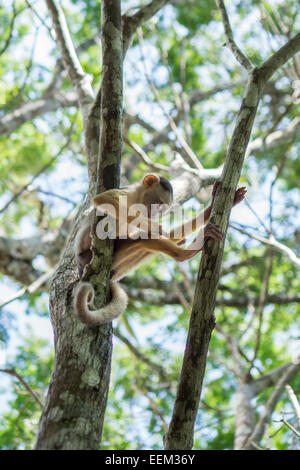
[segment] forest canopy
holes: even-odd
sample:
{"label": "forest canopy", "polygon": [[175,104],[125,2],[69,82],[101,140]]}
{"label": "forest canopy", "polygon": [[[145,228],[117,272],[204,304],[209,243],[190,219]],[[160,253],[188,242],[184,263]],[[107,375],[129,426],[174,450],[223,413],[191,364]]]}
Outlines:
{"label": "forest canopy", "polygon": [[[118,41],[121,76],[113,75],[114,60],[106,63],[108,47],[118,49],[110,39],[108,23],[110,0],[61,0],[10,0],[0,7],[0,246],[0,449],[60,448],[79,448],[118,449],[163,449],[174,423],[176,399],[192,315],[198,313],[203,288],[200,284],[206,258],[216,260],[216,286],[211,313],[214,318],[207,357],[203,357],[205,373],[190,435],[185,436],[195,450],[264,449],[287,450],[300,449],[299,363],[300,263],[300,158],[300,16],[298,0],[240,1],[157,0],[115,1],[122,9],[113,29]],[[214,181],[225,181],[216,206],[216,218],[223,208],[230,219],[221,223],[226,235],[224,251],[217,253],[218,245],[182,264],[160,253],[121,281],[129,299],[127,311],[110,325],[94,330],[81,325],[72,309],[72,293],[78,274],[73,252],[74,237],[91,197],[103,182],[105,154],[100,135],[112,130],[119,111],[122,133],[120,157],[109,184],[125,186],[140,181],[146,173],[156,173],[172,181],[175,202],[190,218],[209,205]],[[113,101],[113,95],[107,95],[105,72],[111,73],[112,86],[122,83],[121,109],[113,110],[109,121],[103,113],[105,99]],[[236,187],[247,187],[246,199],[230,211]],[[54,425],[50,420],[54,407],[64,410]],[[222,203],[228,178],[228,202]],[[97,368],[102,384],[90,372]],[[73,426],[75,438],[68,436]],[[69,428],[62,427],[67,419]]]}

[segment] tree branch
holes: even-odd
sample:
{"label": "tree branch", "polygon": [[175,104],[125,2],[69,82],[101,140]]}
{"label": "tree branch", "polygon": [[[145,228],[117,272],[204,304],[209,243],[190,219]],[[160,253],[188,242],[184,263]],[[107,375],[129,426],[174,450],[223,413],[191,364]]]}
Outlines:
{"label": "tree branch", "polygon": [[134,142],[129,140],[126,136],[123,136],[123,139],[126,144],[136,153],[147,166],[153,170],[163,171],[165,172],[169,172],[170,168],[168,166],[157,163],[152,162],[150,158],[148,156],[140,146]]}
{"label": "tree branch", "polygon": [[293,362],[290,362],[278,367],[260,376],[260,377],[249,382],[249,386],[251,389],[251,393],[252,397],[258,396],[259,394],[263,392],[268,388],[275,385],[279,380],[289,369],[293,364]]}
{"label": "tree branch", "polygon": [[230,49],[233,54],[237,60],[248,72],[252,70],[253,66],[250,61],[245,55],[239,48],[236,44],[233,38],[233,35],[226,9],[223,0],[216,0],[217,5],[220,11],[224,28],[226,39],[226,44]]}
{"label": "tree branch", "polygon": [[263,321],[263,314],[267,296],[268,292],[269,281],[271,273],[272,267],[272,251],[269,249],[267,256],[266,270],[262,284],[261,291],[259,297],[259,302],[257,310],[254,315],[258,317],[258,324],[254,349],[253,356],[249,365],[248,371],[245,376],[250,376],[251,371],[258,353],[260,347],[261,333]]}
{"label": "tree branch", "polygon": [[27,391],[34,400],[38,405],[40,409],[43,409],[43,404],[40,400],[37,395],[34,391],[20,375],[20,374],[15,371],[17,370],[11,369],[0,369],[0,372],[6,373],[17,378]]}
{"label": "tree branch", "polygon": [[39,99],[22,105],[11,112],[3,116],[0,120],[0,135],[5,136],[9,135],[24,123],[32,120],[38,116],[42,116],[43,114],[56,111],[62,107],[70,107],[78,105],[78,99],[76,94],[72,93],[66,94],[57,90],[53,90],[53,93],[44,95]]}
{"label": "tree branch", "polygon": [[42,275],[27,287],[25,287],[20,290],[12,296],[1,303],[0,304],[0,309],[7,305],[15,300],[16,300],[28,293],[29,294],[36,292],[43,284],[48,284],[48,282],[52,275],[54,274],[56,267],[51,269]]}
{"label": "tree branch", "polygon": [[202,254],[195,292],[193,309],[191,315],[187,341],[177,393],[170,425],[164,440],[166,449],[190,449],[193,444],[194,425],[198,409],[206,363],[206,357],[212,331],[215,325],[214,311],[220,270],[224,247],[224,242],[228,226],[229,218],[235,192],[240,176],[245,155],[253,124],[263,87],[276,69],[292,56],[300,47],[300,33],[299,41],[291,40],[289,46],[285,47],[284,52],[276,53],[276,60],[268,59],[268,66],[264,75],[263,69],[253,69],[250,63],[239,54],[239,59],[248,70],[248,81],[244,98],[239,111],[216,196],[211,216],[210,221],[220,226],[223,233],[223,241],[219,242],[207,240]]}
{"label": "tree branch", "polygon": [[253,449],[255,443],[258,446],[263,435],[265,427],[268,423],[270,419],[271,415],[274,410],[276,405],[282,394],[286,385],[296,376],[300,369],[300,360],[298,359],[288,367],[277,383],[271,395],[266,404],[265,409],[257,424],[256,425],[254,430],[243,447],[244,450],[249,450]]}
{"label": "tree branch", "polygon": [[201,171],[203,167],[195,154],[184,138],[182,136],[178,129],[176,124],[174,120],[171,116],[166,110],[160,98],[157,90],[154,84],[149,75],[146,67],[146,63],[143,51],[143,41],[142,32],[141,28],[138,28],[138,35],[139,39],[141,56],[144,67],[144,73],[149,84],[152,90],[156,100],[163,113],[169,121],[169,125],[175,135],[177,140],[182,147],[183,151],[182,156],[188,165],[200,171]]}
{"label": "tree branch", "polygon": [[280,145],[284,143],[286,144],[293,141],[300,126],[300,117],[296,117],[291,121],[285,129],[277,130],[269,134],[265,137],[261,137],[257,138],[251,142],[248,146],[245,158],[247,158],[250,154],[258,152],[264,152]]}
{"label": "tree branch", "polygon": [[263,88],[274,73],[296,54],[300,49],[300,33],[298,33],[268,59],[264,61],[262,65],[258,68],[259,78],[261,81],[261,87]]}
{"label": "tree branch", "polygon": [[123,335],[121,333],[117,327],[115,330],[114,328],[114,334],[119,340],[123,342],[137,359],[145,363],[146,364],[158,374],[163,382],[169,383],[169,379],[166,372],[164,367],[159,364],[154,362],[150,359],[144,354],[135,346]]}
{"label": "tree branch", "polygon": [[[55,346],[56,352],[54,366],[45,406],[42,413],[36,445],[36,449],[98,449],[101,437],[110,377],[112,346],[112,323],[93,328],[83,325],[74,313],[73,302],[73,288],[78,276],[72,266],[74,260],[73,243],[76,225],[70,235],[70,240],[53,281],[50,297],[50,313],[55,336]],[[103,66],[101,104],[101,135],[99,152],[99,133],[89,135],[96,143],[98,150],[95,154],[95,162],[99,165],[91,177],[90,184],[94,177],[93,189],[102,190],[118,186],[121,151],[122,83],[122,60],[121,15],[120,0],[101,0],[102,60]],[[112,250],[112,245],[100,248],[96,238],[94,260],[85,274],[94,287],[96,295],[96,307],[108,301],[109,292],[108,283]],[[91,97],[87,92],[87,100],[82,104],[88,120]],[[81,86],[81,72],[75,70],[75,80]],[[53,0],[47,0],[47,3],[53,4]],[[100,264],[95,266],[96,258]]]}
{"label": "tree branch", "polygon": [[298,422],[298,427],[300,431],[300,405],[298,401],[297,397],[294,391],[290,385],[286,385],[286,387],[285,387],[289,398],[294,409],[296,417]]}
{"label": "tree branch", "polygon": [[[224,241],[219,243],[209,240],[205,244],[201,259],[194,299],[194,303],[191,316],[187,341],[178,389],[169,430],[165,438],[166,449],[190,449],[193,444],[193,431],[199,403],[206,363],[206,357],[212,331],[215,325],[214,310],[220,270],[224,246]],[[246,95],[241,106],[228,152],[211,217],[211,221],[221,226],[224,236],[227,230],[229,217],[237,184],[239,180],[246,148],[249,141],[253,123],[258,104],[259,94],[255,92],[257,85],[250,74]]]}
{"label": "tree branch", "polygon": [[56,35],[57,44],[60,50],[60,51],[64,65],[67,71],[72,84],[77,93],[85,127],[86,125],[90,107],[94,100],[94,94],[91,85],[91,78],[86,74],[84,72],[82,68],[73,45],[64,14],[57,0],[46,0],[47,6],[52,19]]}
{"label": "tree branch", "polygon": [[232,224],[230,226],[241,233],[248,236],[249,237],[261,242],[273,248],[277,251],[287,256],[288,257],[290,261],[295,267],[300,268],[300,258],[298,258],[294,252],[290,248],[283,244],[277,241],[272,234],[267,238],[257,235],[252,234],[249,232],[241,228],[237,227]]}
{"label": "tree branch", "polygon": [[169,0],[152,0],[151,2],[140,9],[134,14],[131,17],[127,14],[123,15],[122,19],[123,27],[123,56],[125,57],[127,51],[130,45],[133,35],[140,26],[151,18],[152,16],[169,2]]}

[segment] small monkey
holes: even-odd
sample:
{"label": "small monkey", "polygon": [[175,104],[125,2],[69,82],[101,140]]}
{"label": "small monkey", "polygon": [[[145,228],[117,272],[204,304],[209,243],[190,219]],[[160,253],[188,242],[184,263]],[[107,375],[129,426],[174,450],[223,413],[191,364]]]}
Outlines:
{"label": "small monkey", "polygon": [[[97,310],[90,310],[89,306],[94,300],[94,290],[91,284],[86,282],[79,283],[75,291],[74,302],[75,311],[82,322],[91,326],[110,321],[122,314],[126,309],[128,300],[125,292],[121,287],[118,282],[131,271],[144,262],[157,251],[168,255],[178,262],[190,259],[202,250],[205,239],[210,238],[217,240],[222,240],[222,233],[219,227],[211,223],[207,223],[210,216],[219,182],[215,182],[212,193],[212,200],[210,206],[191,221],[183,224],[180,231],[174,229],[168,234],[164,233],[160,224],[155,227],[159,238],[143,238],[135,239],[131,233],[126,239],[119,238],[122,227],[117,227],[110,279],[111,299],[109,304]],[[173,200],[173,191],[172,186],[166,178],[152,173],[144,177],[142,181],[124,188],[109,190],[93,197],[92,202],[96,208],[101,207],[102,212],[113,217],[119,222],[121,213],[120,197],[125,195],[128,209],[133,204],[143,204],[147,211],[147,218],[143,221],[143,230],[150,234],[152,220],[155,215],[162,215]],[[75,255],[80,277],[82,277],[84,268],[92,259],[90,227],[90,218],[79,231],[75,239]],[[192,244],[185,248],[180,246],[185,242],[185,238],[197,229],[203,220],[205,225]],[[246,190],[243,186],[236,191],[233,206],[244,199]],[[126,214],[127,222],[130,223],[134,218]],[[197,248],[193,248],[195,241],[198,241]],[[182,236],[178,238],[177,234],[181,232]]]}

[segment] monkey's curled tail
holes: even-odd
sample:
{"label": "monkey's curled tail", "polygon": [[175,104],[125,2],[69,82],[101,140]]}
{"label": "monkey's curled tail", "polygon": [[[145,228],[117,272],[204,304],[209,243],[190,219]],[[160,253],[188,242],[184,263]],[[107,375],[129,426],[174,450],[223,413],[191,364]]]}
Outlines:
{"label": "monkey's curled tail", "polygon": [[85,282],[80,282],[75,290],[74,305],[75,310],[80,320],[84,323],[91,326],[95,326],[102,323],[109,322],[121,315],[127,309],[128,298],[126,293],[120,286],[118,282],[110,280],[111,298],[112,296],[110,303],[103,307],[97,310],[90,310],[88,305],[92,303],[94,298],[94,290],[92,284]]}

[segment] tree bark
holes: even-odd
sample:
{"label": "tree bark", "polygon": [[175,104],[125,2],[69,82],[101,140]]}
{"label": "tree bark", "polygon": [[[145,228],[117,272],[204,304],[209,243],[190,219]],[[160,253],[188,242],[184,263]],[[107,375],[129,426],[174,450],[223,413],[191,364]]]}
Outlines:
{"label": "tree bark", "polygon": [[[169,428],[164,438],[165,449],[191,449],[193,445],[194,426],[198,410],[206,362],[207,353],[211,334],[215,325],[214,311],[219,277],[230,213],[236,188],[239,180],[247,147],[260,98],[263,89],[272,74],[300,49],[300,32],[258,68],[252,68],[247,58],[236,48],[231,34],[231,48],[240,62],[248,71],[248,80],[245,95],[237,119],[231,140],[211,216],[210,221],[220,226],[224,235],[223,241],[218,243],[209,239],[204,246],[197,281],[186,346],[177,393]],[[225,31],[231,33],[227,15],[226,16]],[[219,2],[224,10],[223,2]]]}
{"label": "tree bark", "polygon": [[[76,280],[76,276],[70,266],[74,265],[72,243],[69,243],[53,283],[50,299],[50,311],[55,337],[55,362],[45,406],[41,418],[35,449],[98,449],[101,437],[109,384],[112,348],[112,324],[90,329],[82,324],[74,314],[72,302],[73,296],[72,290]],[[122,83],[122,35],[120,1],[112,0],[102,0],[103,77],[102,81],[100,154],[97,179],[97,187],[101,190],[118,186],[121,149]],[[88,270],[86,278],[93,283],[96,293],[96,305],[103,305],[109,298],[108,282],[113,244],[104,242],[101,247],[97,240],[94,245],[94,260]],[[79,67],[74,56],[70,62],[77,64],[71,75],[78,88],[77,77],[82,82],[82,74],[78,72]],[[83,97],[84,121],[88,120],[85,96],[79,93]],[[67,50],[63,49],[66,60],[70,60],[69,43]],[[64,24],[61,14],[60,23]],[[54,2],[48,0],[52,7]]]}
{"label": "tree bark", "polygon": [[[54,367],[36,442],[36,449],[98,449],[100,441],[107,398],[111,361],[112,343],[111,324],[98,328],[89,328],[79,322],[73,311],[73,288],[77,281],[72,242],[77,229],[75,225],[53,281],[50,297],[50,311],[53,327],[56,353]],[[122,44],[119,0],[102,0],[103,66],[103,86],[95,101],[89,78],[83,72],[70,38],[62,10],[56,0],[46,0],[56,33],[57,42],[64,64],[77,95],[83,116],[89,175],[89,194],[118,185],[118,160],[120,156],[120,107],[113,109],[108,102],[112,99],[119,103],[121,94],[120,73],[105,82],[105,74],[120,68],[122,61]],[[213,309],[223,248],[209,242],[206,246],[199,273],[186,356],[173,415],[173,424],[167,433],[166,448],[188,448],[192,446],[194,420],[197,412],[205,366],[208,343],[214,324]],[[221,185],[213,213],[214,221],[219,222],[226,232],[231,204],[241,168],[245,149],[249,138],[258,100],[264,81],[259,69],[255,69],[250,76],[247,90],[225,165]],[[94,260],[87,273],[96,290],[98,306],[108,298],[108,276],[110,268],[111,244],[101,245],[95,240]],[[124,18],[123,28],[124,36],[123,51],[126,51],[135,28],[167,2],[163,0],[154,0],[131,17]],[[263,72],[267,78],[300,48],[299,34],[297,38],[292,39],[281,55],[277,54],[274,61],[269,59]],[[100,150],[102,157],[99,168],[99,154],[100,114],[102,117]],[[206,295],[200,296],[202,290],[207,288]],[[105,62],[109,55],[113,61]],[[185,399],[190,391],[189,402]],[[101,276],[97,275],[101,265]]]}
{"label": "tree bark", "polygon": [[254,398],[251,387],[248,383],[239,383],[235,396],[234,404],[235,412],[235,430],[234,449],[237,450],[241,449],[246,441],[253,431],[255,422],[255,414],[254,409],[251,404],[251,400]]}
{"label": "tree bark", "polygon": [[233,135],[226,159],[221,180],[212,213],[211,221],[221,226],[222,231],[224,235],[223,242],[218,243],[210,240],[206,242],[202,255],[197,281],[186,347],[178,389],[169,429],[165,437],[165,449],[191,449],[193,445],[193,435],[194,425],[198,409],[206,363],[207,352],[212,331],[215,325],[214,310],[219,276],[226,234],[235,191],[240,175],[245,154],[257,108],[259,95],[256,83],[252,74],[249,77],[247,91],[239,112]]}

